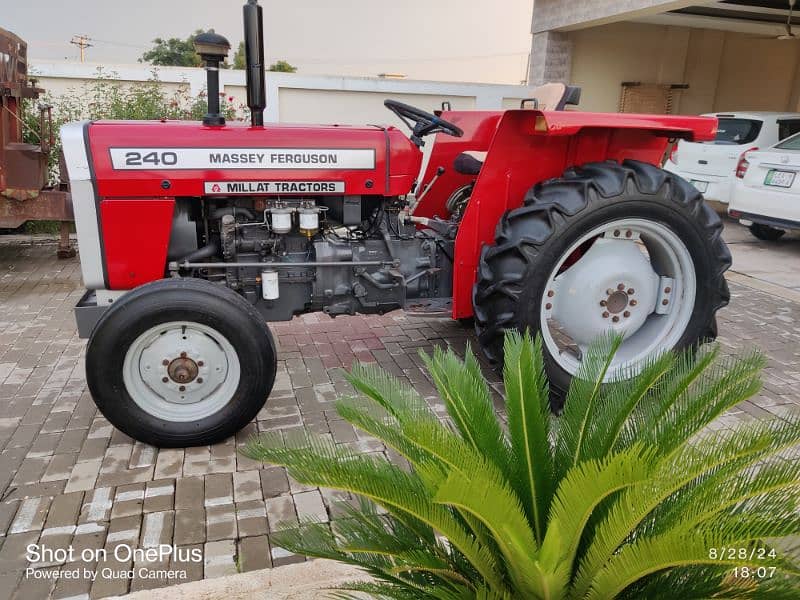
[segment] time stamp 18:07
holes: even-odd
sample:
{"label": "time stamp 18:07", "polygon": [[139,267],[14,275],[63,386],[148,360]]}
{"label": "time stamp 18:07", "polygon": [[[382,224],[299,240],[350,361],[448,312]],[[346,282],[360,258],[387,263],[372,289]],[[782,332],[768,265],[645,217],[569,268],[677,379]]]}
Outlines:
{"label": "time stamp 18:07", "polygon": [[[82,548],[79,553],[71,546],[64,548],[52,548],[45,545],[31,544],[26,547],[26,559],[31,563],[24,573],[26,577],[40,578],[85,579],[95,580],[98,576],[103,579],[131,579],[135,577],[145,579],[161,579],[180,580],[187,579],[187,571],[177,568],[169,569],[151,568],[145,564],[163,565],[168,559],[174,568],[178,563],[203,563],[203,557],[201,548],[182,548],[172,545],[162,544],[156,547],[138,548],[122,543],[110,549],[104,548]],[[40,567],[66,564],[70,566],[57,570],[47,570]],[[98,566],[91,568],[74,565],[78,561]],[[138,565],[135,569],[122,568],[125,563]],[[110,563],[115,566],[102,566],[103,563]]]}
{"label": "time stamp 18:07", "polygon": [[731,565],[730,573],[734,578],[753,579],[770,579],[776,575],[777,567],[769,563],[778,560],[778,553],[776,549],[753,545],[749,547],[712,547],[708,549],[708,558],[712,561],[724,562]]}

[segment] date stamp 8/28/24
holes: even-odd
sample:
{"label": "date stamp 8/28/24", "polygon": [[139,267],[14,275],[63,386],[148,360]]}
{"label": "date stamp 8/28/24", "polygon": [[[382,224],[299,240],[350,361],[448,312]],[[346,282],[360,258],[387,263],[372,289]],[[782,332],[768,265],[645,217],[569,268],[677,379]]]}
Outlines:
{"label": "date stamp 8/28/24", "polygon": [[775,576],[777,569],[773,562],[779,557],[776,549],[754,545],[750,547],[711,547],[708,551],[708,559],[725,562],[741,561],[746,564],[732,566],[731,575],[736,578],[749,579],[768,579]]}

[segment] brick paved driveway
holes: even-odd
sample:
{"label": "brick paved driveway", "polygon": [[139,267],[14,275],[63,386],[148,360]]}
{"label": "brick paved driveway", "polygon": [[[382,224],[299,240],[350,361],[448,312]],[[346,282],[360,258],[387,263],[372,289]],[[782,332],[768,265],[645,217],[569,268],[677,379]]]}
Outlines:
{"label": "brick paved driveway", "polygon": [[[341,317],[334,320],[315,314],[273,326],[280,349],[278,375],[273,393],[255,422],[234,439],[211,447],[162,451],[136,442],[112,428],[96,410],[86,390],[83,369],[84,341],[77,338],[71,309],[82,293],[77,260],[56,261],[52,245],[3,245],[0,238],[0,555],[0,598],[95,598],[181,582],[167,574],[156,580],[67,577],[70,568],[136,569],[141,566],[185,569],[189,580],[279,565],[303,559],[270,544],[270,533],[279,523],[313,515],[324,520],[336,517],[334,494],[290,482],[281,468],[264,468],[236,451],[256,431],[305,427],[366,452],[385,452],[374,440],[362,438],[332,412],[332,400],[348,388],[341,374],[355,360],[376,361],[393,373],[410,381],[426,397],[436,392],[420,367],[417,351],[445,343],[461,351],[472,337],[469,331],[448,320],[410,318],[400,311],[381,317]],[[720,313],[721,343],[727,352],[758,345],[770,358],[762,393],[719,421],[771,414],[782,416],[800,403],[800,303],[733,282],[731,305]],[[147,549],[165,543],[202,551],[202,563],[112,556],[112,549],[121,544]],[[39,574],[63,572],[61,578],[25,577],[25,547],[34,543],[54,549],[75,548],[75,557],[42,556]],[[103,548],[109,551],[109,559],[99,566],[82,556]]]}

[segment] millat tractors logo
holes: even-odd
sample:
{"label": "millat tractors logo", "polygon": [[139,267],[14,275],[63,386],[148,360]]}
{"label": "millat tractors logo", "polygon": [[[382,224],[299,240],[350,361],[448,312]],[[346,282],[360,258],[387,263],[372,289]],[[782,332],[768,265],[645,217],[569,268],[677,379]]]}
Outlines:
{"label": "millat tractors logo", "polygon": [[241,194],[245,195],[262,194],[292,195],[297,194],[345,194],[345,183],[341,181],[226,181],[214,182],[204,182],[204,194],[209,195],[232,195]]}

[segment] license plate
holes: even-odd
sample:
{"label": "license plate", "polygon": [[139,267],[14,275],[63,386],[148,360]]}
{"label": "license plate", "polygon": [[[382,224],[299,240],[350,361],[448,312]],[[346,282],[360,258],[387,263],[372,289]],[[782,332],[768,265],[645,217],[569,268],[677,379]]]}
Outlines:
{"label": "license plate", "polygon": [[791,187],[794,181],[796,173],[792,171],[784,171],[772,169],[768,171],[765,179],[764,184],[768,186],[782,187],[787,188]]}
{"label": "license plate", "polygon": [[704,193],[706,192],[708,188],[709,182],[696,180],[690,180],[690,182],[699,192]]}

